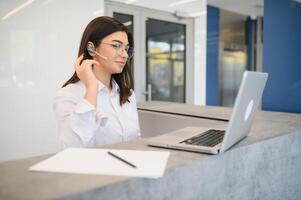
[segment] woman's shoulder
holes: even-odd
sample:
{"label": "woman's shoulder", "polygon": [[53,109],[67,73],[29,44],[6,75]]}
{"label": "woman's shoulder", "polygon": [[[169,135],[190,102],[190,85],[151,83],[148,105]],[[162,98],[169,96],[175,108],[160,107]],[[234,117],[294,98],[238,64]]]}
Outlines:
{"label": "woman's shoulder", "polygon": [[135,93],[133,89],[131,89],[131,95],[129,97],[129,101],[135,103],[136,103],[136,97]]}
{"label": "woman's shoulder", "polygon": [[61,88],[57,91],[56,96],[77,96],[82,95],[82,94],[84,91],[84,86],[79,80],[78,82],[69,84],[66,86]]}

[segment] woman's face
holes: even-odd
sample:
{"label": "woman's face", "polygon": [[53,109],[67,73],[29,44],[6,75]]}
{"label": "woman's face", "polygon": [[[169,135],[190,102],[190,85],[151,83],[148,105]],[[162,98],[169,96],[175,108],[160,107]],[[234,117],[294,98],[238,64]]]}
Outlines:
{"label": "woman's face", "polygon": [[127,51],[126,50],[129,46],[128,38],[126,32],[119,31],[111,34],[103,38],[102,41],[96,49],[97,53],[104,57],[96,56],[95,58],[106,71],[111,74],[121,73],[127,61],[128,57]]}

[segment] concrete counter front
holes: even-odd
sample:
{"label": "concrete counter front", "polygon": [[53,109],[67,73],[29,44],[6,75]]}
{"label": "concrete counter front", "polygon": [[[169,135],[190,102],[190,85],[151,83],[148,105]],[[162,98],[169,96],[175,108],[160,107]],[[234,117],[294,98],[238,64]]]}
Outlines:
{"label": "concrete counter front", "polygon": [[[170,155],[164,177],[157,179],[135,178],[112,176],[64,174],[51,173],[29,172],[27,168],[37,162],[49,157],[49,155],[0,163],[0,199],[111,199],[189,199],[297,199],[301,199],[301,115],[284,113],[258,111],[250,135],[225,153],[218,155],[208,155],[174,150],[170,150]],[[162,150],[162,149],[146,146],[147,137],[139,140],[106,146],[105,148],[148,150]],[[215,112],[228,119],[231,109],[214,107],[203,107],[187,105],[180,105],[184,107],[188,106],[186,111],[193,110],[197,115],[197,109],[203,112],[198,115],[207,116],[203,111],[207,109],[210,118]],[[164,123],[169,117],[181,121],[183,116],[176,117],[171,114],[140,110],[139,114],[142,119],[154,120],[159,117]],[[206,126],[211,125],[225,127],[228,122],[202,118],[198,121],[193,117],[185,116],[187,121],[180,125],[186,126],[191,118],[193,126]],[[158,134],[172,128],[174,124],[165,125],[162,129],[156,129]],[[141,129],[151,131],[149,127],[141,127]],[[158,125],[153,123],[153,127]]]}

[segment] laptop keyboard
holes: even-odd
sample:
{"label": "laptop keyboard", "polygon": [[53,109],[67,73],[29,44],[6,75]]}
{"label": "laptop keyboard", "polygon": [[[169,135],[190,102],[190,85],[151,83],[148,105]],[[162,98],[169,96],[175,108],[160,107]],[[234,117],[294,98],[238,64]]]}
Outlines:
{"label": "laptop keyboard", "polygon": [[185,140],[179,143],[189,144],[192,145],[205,146],[212,147],[222,142],[225,132],[224,130],[220,130],[210,129],[210,130]]}

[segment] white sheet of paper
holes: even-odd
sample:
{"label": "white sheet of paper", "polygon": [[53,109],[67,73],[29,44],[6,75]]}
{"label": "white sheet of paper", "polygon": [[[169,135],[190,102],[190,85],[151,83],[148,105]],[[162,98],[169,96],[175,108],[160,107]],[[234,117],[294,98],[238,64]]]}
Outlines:
{"label": "white sheet of paper", "polygon": [[[128,150],[106,149],[96,149],[74,148],[68,148],[45,160],[34,165],[29,168],[30,171],[58,172],[65,173],[90,174],[108,175],[129,176],[140,177],[157,178],[163,176],[169,155],[169,151],[146,151]],[[108,154],[108,150],[113,153],[136,166],[138,168],[134,168]]]}

